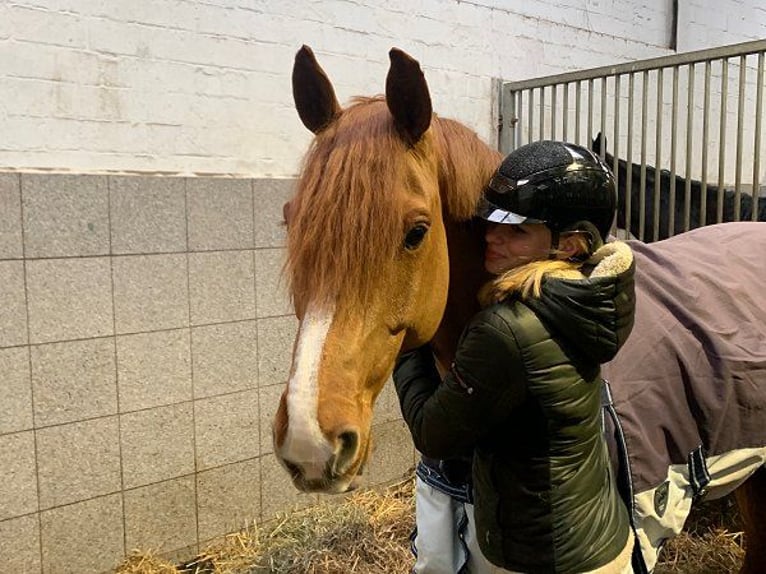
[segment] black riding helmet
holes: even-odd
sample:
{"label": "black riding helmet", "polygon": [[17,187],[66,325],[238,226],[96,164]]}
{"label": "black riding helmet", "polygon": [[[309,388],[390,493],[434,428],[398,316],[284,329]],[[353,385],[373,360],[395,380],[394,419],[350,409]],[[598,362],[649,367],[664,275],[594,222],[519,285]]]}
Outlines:
{"label": "black riding helmet", "polygon": [[606,241],[616,213],[617,193],[613,174],[603,161],[591,151],[579,145],[555,141],[539,141],[522,146],[509,154],[492,177],[477,208],[477,216],[490,222],[511,224],[532,223],[543,223],[553,231],[555,236],[564,231],[594,231],[587,229],[593,225],[601,238],[592,237],[594,244]]}

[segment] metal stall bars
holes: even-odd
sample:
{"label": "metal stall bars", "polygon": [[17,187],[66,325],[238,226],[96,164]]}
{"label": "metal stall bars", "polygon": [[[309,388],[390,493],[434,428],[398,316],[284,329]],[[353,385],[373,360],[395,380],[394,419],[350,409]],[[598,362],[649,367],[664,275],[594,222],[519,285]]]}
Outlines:
{"label": "metal stall bars", "polygon": [[745,43],[527,80],[500,83],[499,143],[501,151],[508,152],[525,143],[543,139],[559,139],[591,147],[598,132],[601,136],[600,156],[609,160],[618,180],[621,198],[618,220],[622,232],[650,242],[709,223],[757,218],[763,180],[761,143],[766,39]]}

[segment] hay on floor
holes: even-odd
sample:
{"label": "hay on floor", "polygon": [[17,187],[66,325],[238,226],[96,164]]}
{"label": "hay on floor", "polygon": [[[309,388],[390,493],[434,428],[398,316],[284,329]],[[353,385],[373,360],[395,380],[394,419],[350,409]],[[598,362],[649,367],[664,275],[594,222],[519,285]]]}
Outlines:
{"label": "hay on floor", "polygon": [[668,542],[661,552],[655,574],[731,574],[739,572],[744,556],[744,543],[741,522],[733,495],[725,498],[698,505],[693,509],[683,532]]}
{"label": "hay on floor", "polygon": [[[128,557],[114,574],[408,574],[413,564],[409,543],[409,536],[414,525],[413,480],[409,478],[382,491],[360,490],[348,496],[345,502],[327,501],[317,507],[279,516],[277,520],[230,535],[192,560],[175,566],[151,553],[138,553]],[[738,572],[744,554],[741,528],[732,497],[702,505],[693,510],[685,532],[668,543],[661,554],[654,574],[725,574]]]}
{"label": "hay on floor", "polygon": [[414,525],[413,481],[409,478],[382,491],[362,490],[353,493],[342,503],[328,501],[315,507],[280,516],[274,521],[260,527],[255,526],[226,537],[222,542],[211,547],[194,559],[181,565],[173,565],[150,553],[136,553],[127,558],[114,574],[366,574],[408,574],[413,561],[409,546],[409,536]]}

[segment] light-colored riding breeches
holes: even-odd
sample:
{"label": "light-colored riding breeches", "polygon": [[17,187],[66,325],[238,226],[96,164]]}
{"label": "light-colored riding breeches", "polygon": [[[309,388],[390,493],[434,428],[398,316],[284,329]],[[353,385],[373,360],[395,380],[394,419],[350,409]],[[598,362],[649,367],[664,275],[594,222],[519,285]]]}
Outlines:
{"label": "light-colored riding breeches", "polygon": [[476,537],[473,509],[473,505],[461,502],[427,484],[417,477],[415,489],[416,511],[416,536],[413,542],[413,550],[417,556],[413,574],[491,574],[493,566],[481,554]]}

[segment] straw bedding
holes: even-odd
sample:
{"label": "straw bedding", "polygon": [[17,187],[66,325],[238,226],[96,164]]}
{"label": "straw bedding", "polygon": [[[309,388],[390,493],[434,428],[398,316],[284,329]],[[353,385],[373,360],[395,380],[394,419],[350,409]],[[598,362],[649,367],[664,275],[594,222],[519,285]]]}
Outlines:
{"label": "straw bedding", "polygon": [[[414,523],[414,508],[412,479],[408,478],[383,490],[360,490],[337,502],[329,500],[313,508],[279,516],[276,520],[235,533],[209,548],[194,559],[183,564],[172,564],[149,552],[134,552],[116,569],[115,574],[408,574],[412,564],[408,538]],[[686,531],[669,543],[662,552],[655,574],[724,574],[738,572],[743,556],[743,541],[735,505],[732,497],[700,506],[692,512]]]}

